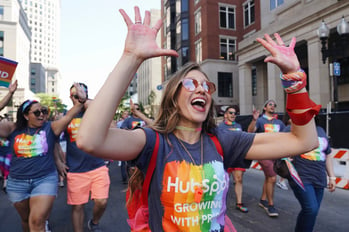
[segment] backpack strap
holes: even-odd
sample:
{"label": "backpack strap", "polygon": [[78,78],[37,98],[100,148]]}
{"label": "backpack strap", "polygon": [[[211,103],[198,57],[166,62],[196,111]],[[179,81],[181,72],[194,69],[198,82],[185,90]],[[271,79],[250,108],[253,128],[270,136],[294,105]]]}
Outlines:
{"label": "backpack strap", "polygon": [[156,163],[159,147],[159,135],[157,131],[155,131],[156,133],[156,141],[148,168],[147,170],[143,184],[142,191],[143,205],[149,206],[148,205],[148,197],[149,187],[152,177],[153,173],[155,169]]}
{"label": "backpack strap", "polygon": [[218,139],[215,135],[211,134],[209,134],[209,135],[211,139],[214,143],[218,153],[222,156],[223,159],[223,150],[220,143]]}

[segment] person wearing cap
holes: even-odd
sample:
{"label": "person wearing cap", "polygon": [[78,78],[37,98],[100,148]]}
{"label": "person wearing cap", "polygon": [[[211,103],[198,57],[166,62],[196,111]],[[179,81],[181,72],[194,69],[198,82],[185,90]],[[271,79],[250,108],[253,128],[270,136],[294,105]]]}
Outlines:
{"label": "person wearing cap", "polygon": [[[275,101],[270,99],[265,102],[262,116],[259,118],[260,110],[253,110],[253,117],[251,122],[248,127],[248,132],[254,132],[258,133],[263,132],[278,132],[282,131],[285,127],[284,123],[276,117],[275,110],[277,105]],[[274,160],[257,160],[261,166],[265,176],[261,198],[259,204],[260,207],[264,208],[267,214],[271,217],[276,217],[279,215],[277,210],[274,206],[273,196],[276,182],[277,176],[273,168],[274,164]]]}
{"label": "person wearing cap", "polygon": [[[246,170],[246,169],[245,165],[241,164],[240,164],[235,167],[231,168],[228,168],[228,173],[231,173],[234,179],[235,184],[234,187],[236,198],[236,209],[244,213],[248,213],[248,208],[242,203],[243,183],[243,175]],[[224,117],[224,121],[219,124],[218,128],[223,130],[238,131],[242,131],[242,128],[240,124],[235,121],[238,111],[236,106],[228,106],[225,110]]]}

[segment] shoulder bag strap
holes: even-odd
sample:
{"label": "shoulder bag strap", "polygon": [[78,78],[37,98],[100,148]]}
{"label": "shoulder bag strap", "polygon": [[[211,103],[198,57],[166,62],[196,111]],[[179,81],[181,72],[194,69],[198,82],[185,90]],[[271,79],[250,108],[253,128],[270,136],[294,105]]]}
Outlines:
{"label": "shoulder bag strap", "polygon": [[156,141],[151,158],[147,171],[145,177],[143,184],[142,190],[143,204],[147,206],[148,206],[148,197],[149,187],[152,177],[153,173],[155,169],[156,163],[159,147],[159,135],[157,131],[156,132]]}

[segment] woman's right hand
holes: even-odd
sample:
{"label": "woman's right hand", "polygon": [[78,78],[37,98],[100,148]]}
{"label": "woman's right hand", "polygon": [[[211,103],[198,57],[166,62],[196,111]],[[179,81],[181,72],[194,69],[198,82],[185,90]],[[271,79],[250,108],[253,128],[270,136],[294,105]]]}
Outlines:
{"label": "woman's right hand", "polygon": [[125,43],[124,51],[124,55],[136,56],[136,58],[142,62],[144,60],[148,58],[162,56],[178,56],[177,52],[173,50],[169,49],[163,49],[158,46],[156,42],[156,36],[162,25],[162,22],[160,18],[152,28],[150,25],[150,12],[145,10],[145,16],[143,22],[141,17],[139,8],[135,5],[135,24],[132,21],[123,9],[120,9],[120,12],[124,19],[128,28],[128,32]]}

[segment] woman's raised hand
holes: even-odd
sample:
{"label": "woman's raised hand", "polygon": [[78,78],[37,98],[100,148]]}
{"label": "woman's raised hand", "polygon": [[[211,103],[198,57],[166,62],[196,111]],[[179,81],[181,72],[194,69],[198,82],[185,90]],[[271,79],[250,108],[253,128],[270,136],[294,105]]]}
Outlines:
{"label": "woman's raised hand", "polygon": [[120,9],[120,12],[124,19],[128,28],[128,32],[127,37],[125,42],[124,55],[134,55],[138,59],[142,61],[148,58],[160,56],[178,56],[177,52],[173,50],[169,49],[162,49],[157,45],[156,40],[156,36],[162,25],[161,19],[159,19],[155,25],[151,27],[150,24],[150,12],[145,10],[145,14],[143,22],[141,17],[139,8],[134,6],[135,12],[135,20],[134,24],[130,18],[123,9]]}
{"label": "woman's raised hand", "polygon": [[294,48],[296,43],[296,39],[294,36],[292,39],[289,46],[288,47],[286,46],[281,38],[278,33],[275,33],[274,35],[276,39],[276,42],[267,34],[264,35],[265,39],[259,38],[255,39],[264,46],[271,54],[271,56],[269,56],[263,61],[273,63],[277,65],[283,73],[290,73],[295,72],[300,69],[300,65],[298,59],[294,51]]}

